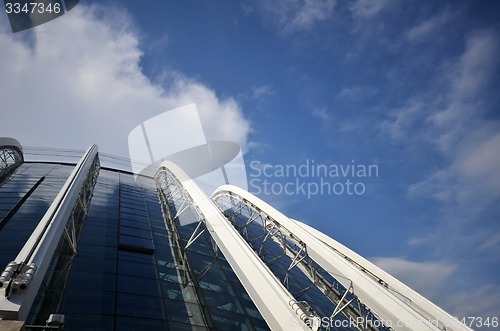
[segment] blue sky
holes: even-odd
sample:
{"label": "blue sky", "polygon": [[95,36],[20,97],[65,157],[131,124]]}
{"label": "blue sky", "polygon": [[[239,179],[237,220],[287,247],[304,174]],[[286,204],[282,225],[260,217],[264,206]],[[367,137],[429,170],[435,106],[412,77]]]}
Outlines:
{"label": "blue sky", "polygon": [[[249,176],[256,173],[250,166],[252,161],[268,166],[305,164],[312,161],[323,165],[376,164],[379,170],[378,177],[356,179],[367,188],[363,195],[316,194],[308,199],[302,194],[260,194],[261,198],[275,205],[289,216],[307,222],[390,271],[453,314],[464,316],[498,317],[500,257],[500,72],[500,5],[495,1],[298,1],[98,1],[81,1],[75,9],[58,19],[26,32],[11,34],[4,13],[0,14],[0,98],[3,104],[2,118],[14,125],[2,129],[2,135],[16,137],[25,146],[81,148],[96,142],[104,152],[127,157],[127,134],[137,124],[169,109],[196,102],[211,137],[236,141],[242,146]],[[271,182],[285,184],[295,178],[268,178]],[[317,178],[303,178],[316,183]]]}

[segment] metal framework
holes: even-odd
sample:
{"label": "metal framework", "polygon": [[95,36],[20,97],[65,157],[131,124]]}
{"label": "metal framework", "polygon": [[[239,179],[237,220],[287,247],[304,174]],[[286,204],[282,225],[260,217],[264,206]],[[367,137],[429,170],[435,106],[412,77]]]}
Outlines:
{"label": "metal framework", "polygon": [[[350,321],[349,325],[355,326],[360,330],[389,330],[359,299],[355,294],[352,280],[347,289],[333,277],[327,277],[333,281],[329,281],[325,276],[327,273],[308,255],[307,245],[278,223],[263,211],[250,202],[231,192],[223,192],[213,196],[213,200],[230,222],[243,236],[263,261],[270,267],[284,256],[288,256],[291,261],[282,280],[283,284],[290,290],[290,282],[294,282],[291,272],[294,268],[298,269],[311,280],[311,284],[293,293],[295,297],[299,297],[314,287],[318,288],[333,305],[334,309],[329,317],[331,321],[341,313]],[[283,249],[279,255],[268,257],[269,253],[264,250],[268,241],[274,241]],[[248,228],[253,225],[262,229],[262,234],[252,237]],[[333,323],[325,323],[328,331],[333,327]],[[310,315],[320,317],[310,308]],[[303,302],[310,307],[312,303]],[[368,323],[359,323],[364,320]]]}
{"label": "metal framework", "polygon": [[295,252],[300,252],[300,247],[304,246],[308,256],[302,255],[294,261],[304,260],[309,258],[335,278],[345,289],[353,289],[356,295],[350,297],[355,299],[349,303],[349,293],[344,292],[339,300],[337,292],[337,307],[331,315],[337,314],[347,309],[357,300],[369,309],[377,313],[377,318],[385,325],[397,330],[472,330],[411,289],[358,255],[338,243],[334,240],[304,224],[290,219],[266,203],[249,193],[237,187],[229,185],[225,185],[218,188],[211,197],[215,201],[228,196],[238,200],[261,213],[269,229],[268,233],[276,233],[275,228],[284,233],[296,243],[300,244]]}
{"label": "metal framework", "polygon": [[24,162],[23,150],[21,144],[16,140],[12,138],[0,137],[0,183],[19,165]]}
{"label": "metal framework", "polygon": [[273,330],[289,330],[293,321],[297,330],[319,330],[318,320],[310,315],[303,305],[299,305],[290,293],[267,267],[242,237],[227,220],[220,211],[198,186],[174,163],[167,161],[162,164],[155,177],[160,186],[162,204],[168,208],[171,212],[172,219],[176,219],[181,215],[190,211],[195,211],[193,221],[199,222],[186,244],[182,245],[178,239],[173,238],[180,256],[185,254],[186,247],[199,238],[201,233],[208,231],[217,247],[224,256],[269,326]]}
{"label": "metal framework", "polygon": [[[170,243],[176,263],[177,272],[183,284],[182,292],[184,297],[195,297],[201,305],[191,305],[187,308],[190,312],[191,317],[202,316],[204,324],[209,328],[213,328],[213,323],[209,313],[205,307],[198,282],[201,277],[194,272],[191,268],[187,254],[187,251],[191,244],[205,232],[206,228],[201,220],[201,215],[195,204],[192,201],[189,195],[183,188],[181,184],[170,171],[166,170],[157,174],[156,178],[157,188],[164,216],[166,226],[170,234],[169,239]],[[187,213],[187,210],[194,211],[193,215],[197,218],[198,225],[189,239],[186,244],[181,237],[177,224],[183,214]],[[194,309],[198,310],[196,312],[192,311]],[[190,284],[194,286],[186,286]]]}
{"label": "metal framework", "polygon": [[49,208],[19,253],[14,261],[10,262],[3,272],[0,277],[0,319],[25,320],[48,268],[53,255],[64,233],[74,252],[76,252],[76,246],[78,227],[76,220],[85,216],[87,207],[92,194],[92,188],[95,183],[99,169],[97,146],[93,144],[84,154],[53,201]]}

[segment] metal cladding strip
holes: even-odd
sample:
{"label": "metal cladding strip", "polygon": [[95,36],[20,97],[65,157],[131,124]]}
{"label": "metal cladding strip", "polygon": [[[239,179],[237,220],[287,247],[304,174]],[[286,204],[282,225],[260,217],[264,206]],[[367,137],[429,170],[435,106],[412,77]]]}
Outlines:
{"label": "metal cladding strip", "polygon": [[313,228],[306,224],[296,220],[290,219],[327,246],[352,260],[355,263],[379,279],[391,289],[410,300],[411,300],[411,307],[431,319],[444,324],[448,330],[473,330],[461,323],[445,311],[391,275],[340,243],[321,232]]}
{"label": "metal cladding strip", "polygon": [[165,161],[156,174],[167,168],[176,176],[204,216],[206,227],[230,265],[268,325],[273,330],[289,330],[294,326],[293,330],[310,330],[305,323],[300,322],[301,315],[305,316],[300,309],[294,309],[289,305],[294,298],[262,261],[234,228],[221,213],[215,205],[189,176],[184,173],[179,167],[170,161]]}
{"label": "metal cladding strip", "polygon": [[13,292],[8,299],[3,293],[6,289],[0,290],[0,319],[6,319],[25,320],[47,270],[53,255],[62,235],[69,218],[94,160],[97,155],[98,150],[96,145],[92,145],[87,150],[77,164],[74,169],[24,246],[16,257],[15,262],[19,264],[25,264],[26,266],[35,265],[35,271],[30,271],[31,280],[25,289]]}
{"label": "metal cladding strip", "polygon": [[[212,199],[221,194],[230,194],[238,196],[247,202],[253,205],[289,231],[306,245],[309,256],[324,269],[334,275],[340,275],[344,277],[335,277],[344,287],[349,288],[351,280],[352,281],[355,293],[360,299],[366,305],[381,318],[383,322],[387,323],[397,330],[434,331],[441,329],[420,314],[395,296],[372,278],[347,260],[339,255],[313,235],[265,202],[246,191],[231,185],[222,185],[212,195]],[[457,321],[446,325],[446,330],[471,330]]]}

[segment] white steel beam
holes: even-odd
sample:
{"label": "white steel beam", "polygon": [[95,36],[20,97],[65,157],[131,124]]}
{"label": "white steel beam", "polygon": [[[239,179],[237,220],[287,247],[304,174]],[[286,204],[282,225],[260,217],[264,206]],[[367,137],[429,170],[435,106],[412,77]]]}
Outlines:
{"label": "white steel beam", "polygon": [[[447,331],[472,330],[447,313],[393,277],[383,271],[365,259],[320,232],[289,218],[257,197],[242,189],[231,185],[222,185],[212,195],[213,200],[219,195],[227,194],[239,197],[249,204],[257,208],[305,244],[310,257],[324,269],[334,275],[343,275],[336,279],[345,287],[353,286],[356,294],[362,302],[368,306],[385,323],[391,325],[393,329],[407,331],[413,330],[417,331],[434,331],[446,329]],[[378,283],[370,272],[389,282],[391,288],[411,299],[411,306],[403,302],[382,284]],[[351,262],[356,261],[359,266]],[[337,252],[343,252],[344,256]]]}
{"label": "white steel beam", "polygon": [[223,254],[268,325],[273,330],[291,330],[292,326],[295,326],[294,330],[312,330],[305,323],[306,314],[298,306],[291,307],[295,302],[294,298],[262,261],[248,244],[227,220],[220,211],[191,178],[183,172],[181,168],[169,161],[165,161],[158,171],[157,176],[162,171],[171,171],[183,186],[203,215],[206,226],[219,249]]}
{"label": "white steel beam", "polygon": [[[67,223],[71,215],[82,187],[87,179],[94,160],[97,156],[97,145],[92,145],[87,150],[76,166],[29,238],[12,263],[16,265],[10,279],[6,277],[2,282],[0,290],[0,319],[13,320],[25,320],[42,282],[56,248],[64,232]],[[24,285],[18,285],[18,280],[28,280]]]}
{"label": "white steel beam", "polygon": [[411,308],[421,313],[423,316],[435,321],[439,321],[440,327],[446,326],[446,330],[471,330],[442,309],[391,275],[361,256],[340,243],[306,224],[292,219],[297,224],[340,255],[348,258],[355,265],[371,275],[385,287],[389,290],[399,295],[403,298],[408,301]]}

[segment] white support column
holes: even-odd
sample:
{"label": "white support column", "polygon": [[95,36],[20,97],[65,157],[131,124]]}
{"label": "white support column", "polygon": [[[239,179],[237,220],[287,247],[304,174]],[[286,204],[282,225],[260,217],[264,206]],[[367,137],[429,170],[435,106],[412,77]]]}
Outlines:
{"label": "white support column", "polygon": [[312,330],[303,321],[307,316],[298,306],[291,307],[295,301],[293,297],[228,221],[214,204],[189,176],[188,176],[175,164],[167,161],[163,163],[157,173],[164,171],[171,171],[179,181],[203,214],[206,226],[221,252],[222,252],[254,303],[272,330]]}
{"label": "white support column", "polygon": [[[405,285],[353,252],[318,231],[290,219],[260,199],[240,188],[229,185],[225,185],[218,188],[212,195],[213,199],[222,194],[228,194],[236,196],[256,207],[305,244],[310,257],[324,269],[332,274],[343,275],[337,279],[344,287],[349,288],[351,280],[357,296],[385,322],[391,323],[395,330],[435,331],[440,330],[445,326],[447,331],[472,330],[456,320],[450,315]],[[402,301],[381,284],[374,280],[373,276],[366,273],[366,269],[381,276],[389,281],[392,287],[396,289],[412,300],[412,306],[416,305],[418,307],[411,307]],[[365,269],[365,271],[334,250],[344,252]]]}
{"label": "white support column", "polygon": [[97,145],[92,145],[84,154],[72,172],[45,214],[13,262],[16,266],[13,273],[3,279],[0,291],[0,319],[13,320],[25,320],[41,284],[56,248],[63,234],[67,223],[71,215],[82,187],[87,179],[94,160],[97,156]]}

